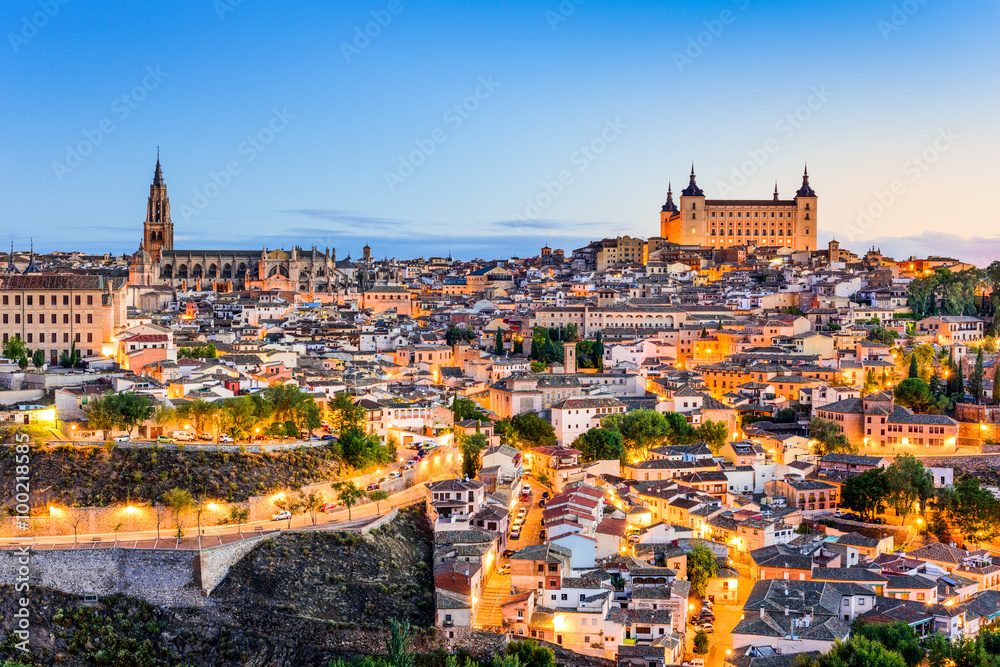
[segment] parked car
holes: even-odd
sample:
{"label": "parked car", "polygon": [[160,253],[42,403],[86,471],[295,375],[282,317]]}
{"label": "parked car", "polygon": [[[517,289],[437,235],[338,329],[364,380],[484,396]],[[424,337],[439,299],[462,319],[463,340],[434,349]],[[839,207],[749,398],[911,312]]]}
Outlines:
{"label": "parked car", "polygon": [[519,527],[515,526],[515,527],[511,529],[509,536],[511,540],[515,540],[519,539],[520,535],[520,531]]}
{"label": "parked car", "polygon": [[707,633],[714,633],[714,626],[712,622],[705,622],[696,627],[701,630]]}
{"label": "parked car", "polygon": [[368,485],[367,484],[366,490],[369,491],[377,490],[379,486],[379,482],[373,482]]}
{"label": "parked car", "polygon": [[196,440],[194,434],[188,431],[184,430],[178,430],[173,432],[173,438],[177,441],[188,442]]}
{"label": "parked car", "polygon": [[417,459],[409,459],[404,465],[404,470],[408,470],[412,468],[413,468],[417,461]]}
{"label": "parked car", "polygon": [[172,444],[177,443],[175,439],[170,437],[161,435],[156,438],[156,443],[163,443]]}
{"label": "parked car", "polygon": [[388,478],[389,480],[401,478],[402,474],[401,472],[397,470],[398,471],[393,471],[389,473]]}
{"label": "parked car", "polygon": [[511,570],[511,565],[508,563],[505,563],[498,565],[496,569],[496,573],[502,575],[506,574],[510,574]]}
{"label": "parked car", "polygon": [[114,442],[123,443],[127,442],[131,442],[131,439],[129,435],[123,435],[113,438]]}
{"label": "parked car", "polygon": [[229,435],[221,434],[219,437],[219,443],[223,443],[230,444],[234,442],[233,438]]}
{"label": "parked car", "polygon": [[519,500],[523,502],[527,502],[530,500],[530,496],[531,495],[522,493],[520,496]]}
{"label": "parked car", "polygon": [[278,513],[273,515],[272,516],[272,521],[278,521],[292,518],[291,517],[291,513],[288,511],[282,511]]}
{"label": "parked car", "polygon": [[641,536],[637,533],[632,533],[627,536],[627,540],[630,544],[634,544],[640,542]]}
{"label": "parked car", "polygon": [[510,558],[512,556],[517,553],[517,551],[513,549],[507,549],[502,553],[502,557],[506,558]]}
{"label": "parked car", "polygon": [[688,663],[693,667],[705,667],[705,662],[703,658],[695,658]]}
{"label": "parked car", "polygon": [[211,433],[203,432],[198,435],[198,439],[205,441],[212,441],[213,437]]}
{"label": "parked car", "polygon": [[544,508],[546,505],[547,504],[546,499],[543,498],[539,500],[538,505],[539,507]]}
{"label": "parked car", "polygon": [[539,535],[539,539],[541,540],[545,540],[546,538],[546,531],[543,527],[543,529],[540,529]]}
{"label": "parked car", "polygon": [[521,493],[524,494],[531,495],[532,491],[530,484],[524,484],[521,489]]}
{"label": "parked car", "polygon": [[319,511],[322,513],[327,513],[335,510],[338,506],[334,503],[330,503],[321,507]]}
{"label": "parked car", "polygon": [[334,439],[334,436],[328,433],[323,435],[320,439],[325,441]]}
{"label": "parked car", "polygon": [[519,507],[516,513],[517,516],[523,516],[527,514],[528,513],[528,509],[526,507],[522,506],[520,507]]}
{"label": "parked car", "polygon": [[541,496],[543,499],[547,499],[551,496],[550,495],[548,491],[543,491],[541,495]]}

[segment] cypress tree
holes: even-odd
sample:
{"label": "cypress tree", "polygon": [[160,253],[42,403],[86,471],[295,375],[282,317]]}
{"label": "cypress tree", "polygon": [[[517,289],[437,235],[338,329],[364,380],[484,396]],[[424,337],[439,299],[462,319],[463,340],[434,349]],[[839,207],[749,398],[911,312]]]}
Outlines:
{"label": "cypress tree", "polygon": [[908,377],[911,378],[919,378],[918,366],[915,351],[911,356]]}

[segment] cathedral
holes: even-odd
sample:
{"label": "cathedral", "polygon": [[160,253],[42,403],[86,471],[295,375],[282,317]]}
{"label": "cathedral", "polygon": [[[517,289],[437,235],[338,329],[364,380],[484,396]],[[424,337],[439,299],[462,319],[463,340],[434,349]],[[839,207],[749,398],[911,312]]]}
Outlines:
{"label": "cathedral", "polygon": [[170,214],[170,204],[158,154],[147,204],[146,218],[143,224],[143,239],[137,252],[132,255],[129,270],[129,284],[137,286],[168,285],[179,290],[228,292],[238,290],[295,292],[305,295],[331,295],[341,291],[364,291],[378,280],[382,282],[393,279],[383,270],[376,270],[371,261],[370,248],[366,245],[362,262],[352,262],[350,258],[337,262],[335,249],[318,250],[314,245],[310,251],[296,246],[290,250],[262,248],[258,250],[181,250],[174,248],[174,232]]}
{"label": "cathedral", "polygon": [[689,184],[681,193],[678,204],[674,203],[669,185],[667,199],[660,212],[660,236],[676,244],[716,248],[723,248],[736,245],[773,246],[800,251],[817,251],[817,195],[810,185],[807,169],[803,173],[802,184],[792,199],[780,199],[776,183],[772,199],[746,200],[707,199],[702,189],[697,185],[692,164]]}

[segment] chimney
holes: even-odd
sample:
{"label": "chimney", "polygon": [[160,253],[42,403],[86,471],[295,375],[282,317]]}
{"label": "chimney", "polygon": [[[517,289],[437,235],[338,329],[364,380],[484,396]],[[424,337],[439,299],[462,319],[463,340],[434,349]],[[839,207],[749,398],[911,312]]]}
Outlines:
{"label": "chimney", "polygon": [[789,607],[786,605],[785,604],[784,611],[784,616],[788,617],[787,616],[789,615]]}
{"label": "chimney", "polygon": [[760,608],[759,613],[759,618],[764,620],[765,616],[765,607],[762,605]]}

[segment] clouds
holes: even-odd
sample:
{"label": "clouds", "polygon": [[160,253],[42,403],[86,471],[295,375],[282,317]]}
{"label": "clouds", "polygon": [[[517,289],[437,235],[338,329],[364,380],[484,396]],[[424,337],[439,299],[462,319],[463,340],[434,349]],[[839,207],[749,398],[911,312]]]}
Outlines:
{"label": "clouds", "polygon": [[899,260],[911,257],[943,256],[953,258],[983,267],[1000,258],[1000,235],[967,237],[936,231],[929,231],[918,235],[902,237],[877,237],[865,242],[865,246],[849,247],[854,253],[862,254],[873,246],[880,248],[884,255]]}

